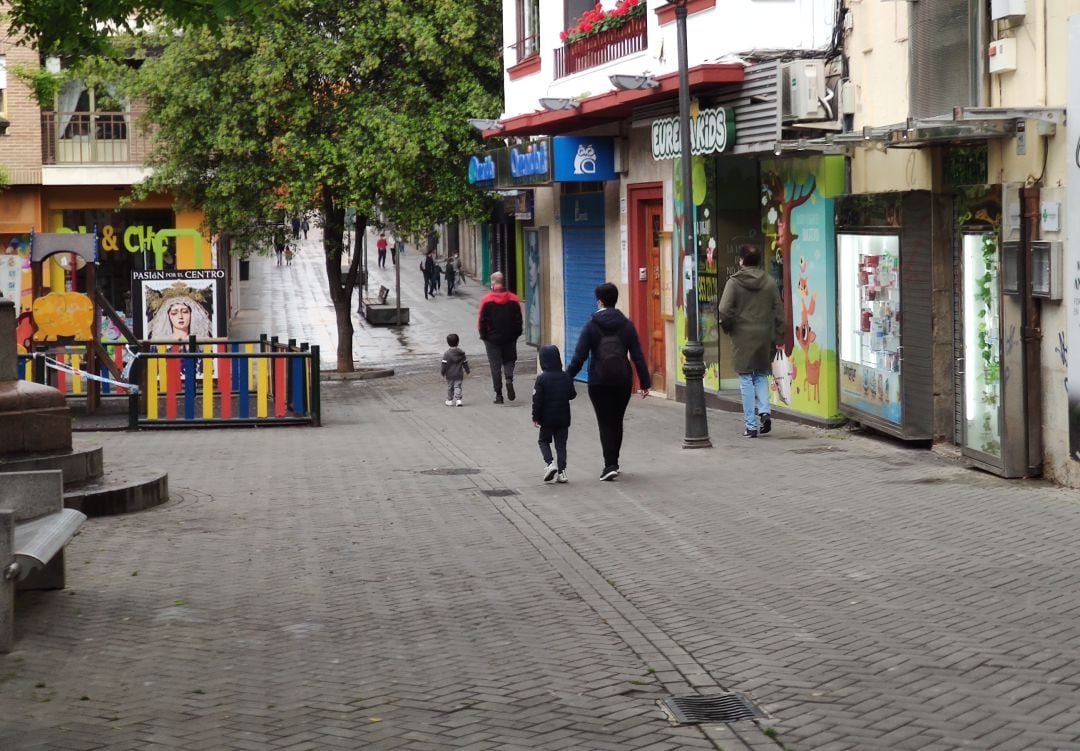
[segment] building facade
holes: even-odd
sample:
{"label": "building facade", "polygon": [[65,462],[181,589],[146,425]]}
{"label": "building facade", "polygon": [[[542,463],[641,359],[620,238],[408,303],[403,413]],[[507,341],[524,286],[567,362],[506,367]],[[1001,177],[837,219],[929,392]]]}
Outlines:
{"label": "building facade", "polygon": [[[570,348],[592,304],[591,286],[606,279],[621,286],[621,306],[638,324],[659,391],[682,398],[682,347],[686,340],[684,303],[696,298],[706,359],[705,392],[714,405],[733,401],[736,375],[730,366],[730,346],[716,324],[715,306],[742,243],[759,245],[784,298],[787,332],[784,345],[794,369],[792,402],[774,409],[825,426],[851,420],[895,437],[958,451],[970,465],[1008,477],[1044,475],[1064,484],[1080,486],[1080,211],[1069,181],[1080,180],[1080,161],[1074,159],[1080,118],[1080,0],[765,1],[687,1],[688,76],[692,100],[693,207],[682,207],[675,4],[615,1],[601,4],[507,0],[502,20],[506,44],[505,113],[484,129],[496,153],[478,186],[530,193],[528,218],[515,219],[518,255],[530,280],[539,340]],[[611,147],[614,178],[561,181],[555,143],[566,136]],[[515,184],[510,153],[541,149],[552,159],[550,173],[532,185]],[[696,262],[685,262],[681,240],[683,219],[693,222]]]}

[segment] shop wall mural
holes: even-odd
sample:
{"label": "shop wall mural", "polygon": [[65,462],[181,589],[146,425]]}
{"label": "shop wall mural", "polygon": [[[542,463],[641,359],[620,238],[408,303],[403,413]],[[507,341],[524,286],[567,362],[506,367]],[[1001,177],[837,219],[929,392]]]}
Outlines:
{"label": "shop wall mural", "polygon": [[783,298],[787,335],[783,346],[792,362],[792,410],[827,420],[839,416],[836,385],[838,373],[836,333],[836,257],[834,211],[834,197],[843,193],[845,185],[845,167],[843,157],[765,161],[761,163],[761,192],[762,218],[767,262]]}

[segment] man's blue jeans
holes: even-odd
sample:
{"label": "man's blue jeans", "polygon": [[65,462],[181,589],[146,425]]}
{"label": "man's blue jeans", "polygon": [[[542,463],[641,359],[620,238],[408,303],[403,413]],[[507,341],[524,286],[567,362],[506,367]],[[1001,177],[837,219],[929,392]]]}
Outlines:
{"label": "man's blue jeans", "polygon": [[739,374],[741,398],[743,407],[745,429],[755,431],[759,429],[758,414],[766,414],[770,412],[770,389],[767,371],[759,370]]}

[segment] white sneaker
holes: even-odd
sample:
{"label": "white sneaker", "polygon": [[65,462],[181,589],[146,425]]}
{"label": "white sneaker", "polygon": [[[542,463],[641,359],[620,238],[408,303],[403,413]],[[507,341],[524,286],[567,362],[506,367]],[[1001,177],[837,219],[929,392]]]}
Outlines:
{"label": "white sneaker", "polygon": [[456,406],[459,407],[463,406],[463,402],[461,399],[457,399],[455,403]]}
{"label": "white sneaker", "polygon": [[544,482],[551,482],[556,476],[558,472],[557,465],[553,460],[549,465],[546,466],[543,477]]}
{"label": "white sneaker", "polygon": [[568,481],[565,471],[560,471],[557,473],[556,480],[557,483],[567,483]]}
{"label": "white sneaker", "polygon": [[451,400],[446,400],[445,403],[446,406],[450,407],[454,406],[454,402]]}

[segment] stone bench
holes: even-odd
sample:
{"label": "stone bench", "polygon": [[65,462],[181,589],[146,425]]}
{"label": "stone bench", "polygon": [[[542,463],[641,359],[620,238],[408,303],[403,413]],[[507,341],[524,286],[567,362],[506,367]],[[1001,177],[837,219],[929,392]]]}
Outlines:
{"label": "stone bench", "polygon": [[[378,297],[374,299],[362,297],[362,310],[365,320],[372,325],[397,325],[398,319],[397,306],[388,304],[387,300],[390,289],[384,286],[380,286]],[[401,311],[401,325],[409,324],[409,308],[402,306]]]}
{"label": "stone bench", "polygon": [[81,512],[63,507],[63,473],[59,470],[5,473],[0,484],[0,653],[10,652],[14,639],[14,602],[16,590],[62,589],[65,585],[63,548],[71,539],[86,518]]}

